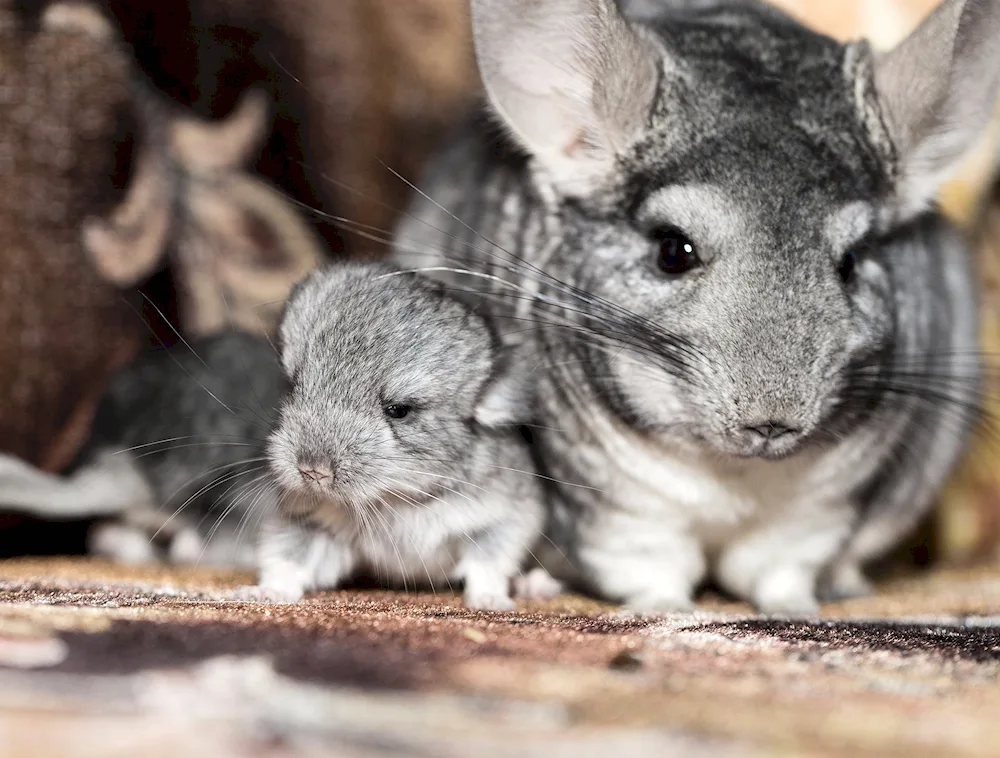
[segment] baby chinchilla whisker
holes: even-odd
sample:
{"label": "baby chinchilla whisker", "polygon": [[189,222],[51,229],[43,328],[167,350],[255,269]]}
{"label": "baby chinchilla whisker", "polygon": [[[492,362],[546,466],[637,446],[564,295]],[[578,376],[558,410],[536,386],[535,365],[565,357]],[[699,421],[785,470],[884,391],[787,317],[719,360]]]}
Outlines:
{"label": "baby chinchilla whisker", "polygon": [[[486,488],[462,478],[449,475],[400,467],[398,470],[403,473],[415,474],[423,476],[429,476],[438,479],[443,479],[447,481],[451,481],[486,492]],[[420,459],[416,459],[418,462]]]}
{"label": "baby chinchilla whisker", "polygon": [[255,448],[258,446],[248,443],[224,442],[209,442],[188,443],[179,445],[172,445],[162,449],[152,450],[147,450],[139,455],[132,457],[139,459],[189,448],[204,447],[240,447]]}
{"label": "baby chinchilla whisker", "polygon": [[[426,563],[424,557],[418,549],[414,546],[417,555],[423,569],[424,575],[427,581],[429,587],[432,592],[437,592],[434,580],[434,576]],[[405,572],[403,563],[400,557],[400,571],[404,578],[404,591],[405,589]],[[379,500],[386,508],[392,508],[389,504],[385,502],[380,497]],[[449,581],[448,585],[449,591],[453,591]],[[413,543],[413,539],[411,535],[411,546]]]}
{"label": "baby chinchilla whisker", "polygon": [[[198,480],[204,478],[209,478],[208,482],[190,496],[177,508],[173,512],[166,523],[177,516],[192,503],[207,494],[214,489],[228,482],[238,482],[239,478],[248,473],[247,469],[232,471],[222,476],[212,476],[228,468],[235,468],[231,465],[227,465],[205,475],[194,478],[178,489],[179,491],[189,486]],[[263,467],[256,467],[251,470],[258,470]],[[169,503],[172,498],[168,498],[165,503]]]}
{"label": "baby chinchilla whisker", "polygon": [[171,513],[160,527],[151,535],[151,540],[154,539],[187,508],[200,497],[217,487],[238,477],[243,475],[244,471],[237,471],[211,481],[202,487],[195,493],[187,498],[184,502]]}
{"label": "baby chinchilla whisker", "polygon": [[[228,437],[228,435],[214,435],[198,434],[196,435],[185,435],[166,438],[115,450],[97,459],[98,461],[102,462],[110,457],[124,454],[151,447],[168,444],[173,442],[186,440],[201,439],[208,437],[217,436]],[[198,444],[210,445],[215,444],[211,440]]]}
{"label": "baby chinchilla whisker", "polygon": [[[230,486],[219,496],[215,498],[216,501],[205,515],[202,520],[208,516],[219,504],[226,501],[230,495],[237,487],[244,486],[244,488],[255,481],[261,476],[266,476],[267,464],[266,459],[259,459],[262,465],[258,465],[247,467],[237,474],[248,475],[263,471],[266,472],[253,478],[249,484],[240,481],[239,476],[235,477],[231,481]],[[231,502],[227,509],[232,506]]]}
{"label": "baby chinchilla whisker", "polygon": [[534,471],[518,469],[509,467],[500,466],[496,464],[486,464],[491,468],[507,471],[521,475],[534,477],[565,486],[583,489],[598,492],[603,491],[599,488],[556,478],[538,473]]}
{"label": "baby chinchilla whisker", "polygon": [[[429,585],[432,592],[436,592],[434,577],[427,564],[421,551],[416,550],[418,557]],[[438,562],[439,573],[443,575],[446,583],[450,592],[454,591],[446,572],[441,570],[440,562]],[[406,575],[401,557],[400,558],[400,571],[404,578],[404,590],[405,588],[405,577]],[[384,506],[391,508],[380,496],[379,501]],[[411,535],[411,545],[414,539]],[[417,506],[416,502],[411,504]],[[392,511],[396,514],[395,509]]]}
{"label": "baby chinchilla whisker", "polygon": [[[403,578],[403,586],[404,592],[408,591],[406,579],[405,563],[399,550],[399,547],[395,540],[390,538],[391,545],[395,553],[400,574]],[[387,520],[380,512],[378,508],[373,508],[372,511],[380,521],[385,531],[386,535],[391,537],[392,532],[390,524]],[[394,516],[399,517],[398,512],[385,500],[380,496],[375,497],[379,504],[393,513]],[[421,562],[424,566],[425,573],[428,571],[421,556]]]}
{"label": "baby chinchilla whisker", "polygon": [[[406,564],[399,550],[398,541],[394,539],[388,517],[377,508],[372,508],[373,512],[383,525],[384,532],[389,539],[397,559],[397,565],[399,569],[399,573],[402,578],[404,592],[409,592],[406,568]],[[396,519],[400,518],[399,511],[381,497],[378,498],[379,503],[387,509]],[[417,549],[417,555],[425,574],[430,573],[423,557]],[[415,547],[412,534],[410,537],[410,544]],[[405,501],[407,498],[400,498]]]}
{"label": "baby chinchilla whisker", "polygon": [[[241,545],[248,531],[252,534],[256,532],[257,528],[250,528],[250,521],[259,512],[259,505],[275,495],[278,487],[271,477],[269,471],[264,471],[256,476],[233,500],[239,500],[242,512],[239,517],[235,531],[235,542],[238,549]],[[250,501],[249,507],[242,507],[242,503],[259,489],[264,494],[259,500],[255,498]]]}
{"label": "baby chinchilla whisker", "polygon": [[[258,466],[246,470],[241,473],[247,476],[258,474],[246,482],[241,482],[238,478],[234,480],[214,505],[202,518],[198,525],[200,526],[217,508],[219,504],[223,505],[222,513],[215,518],[215,522],[205,539],[211,538],[219,526],[235,509],[241,505],[241,501],[250,489],[255,491],[267,475],[265,466]],[[243,488],[231,498],[229,497],[238,486]],[[229,502],[225,503],[228,498]],[[263,471],[265,473],[257,473]]]}
{"label": "baby chinchilla whisker", "polygon": [[[436,499],[432,494],[412,484],[388,476],[383,474],[379,479],[380,484],[384,488],[385,492],[389,493],[408,504],[410,506],[417,509],[427,510],[431,507],[430,503],[417,500],[415,496],[428,500]],[[412,494],[402,491],[397,487],[403,487],[409,490]],[[442,491],[446,488],[436,484],[437,491]]]}
{"label": "baby chinchilla whisker", "polygon": [[[254,466],[254,467],[231,472],[222,476],[211,477],[207,484],[190,497],[170,515],[171,520],[176,517],[193,502],[202,497],[223,484],[230,483],[226,489],[206,511],[197,524],[198,528],[202,525],[219,503],[224,500],[235,487],[241,484],[240,479],[244,476],[260,471],[265,466]],[[233,504],[229,504],[226,509],[231,508]]]}
{"label": "baby chinchilla whisker", "polygon": [[[444,504],[446,503],[438,496],[422,490],[418,488],[412,488],[422,497]],[[465,529],[459,528],[459,532],[465,537],[482,552],[483,550],[479,544]],[[422,506],[417,501],[397,491],[396,494],[400,497],[416,507]],[[387,480],[401,486],[412,487],[410,485],[390,477],[386,477]],[[470,503],[476,502],[463,495]]]}
{"label": "baby chinchilla whisker", "polygon": [[225,470],[252,463],[265,461],[266,458],[256,457],[258,458],[244,459],[215,466],[203,471],[199,471],[196,475],[177,487],[162,500],[164,507],[168,504],[183,490],[199,479],[208,478]]}
{"label": "baby chinchilla whisker", "polygon": [[[247,513],[252,512],[257,502],[266,492],[267,483],[258,483],[249,485],[255,494],[249,505],[244,508],[242,500],[247,493],[246,489],[233,499],[214,520],[213,524],[208,530],[204,539],[204,546],[198,560],[200,563],[219,530],[237,508],[242,508],[242,513],[237,526],[241,524]],[[208,513],[203,519],[207,518]]]}
{"label": "baby chinchilla whisker", "polygon": [[[180,342],[203,366],[208,367],[204,360],[171,322],[163,312],[149,296],[141,292],[142,298],[153,308],[163,321],[171,330]],[[222,403],[223,407],[226,404]]]}

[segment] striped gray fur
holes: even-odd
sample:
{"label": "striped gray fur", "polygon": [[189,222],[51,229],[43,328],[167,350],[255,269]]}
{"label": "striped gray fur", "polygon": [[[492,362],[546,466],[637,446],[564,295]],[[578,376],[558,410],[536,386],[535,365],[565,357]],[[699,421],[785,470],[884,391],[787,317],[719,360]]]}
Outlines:
{"label": "striped gray fur", "polygon": [[[473,16],[480,67],[501,127],[476,118],[434,162],[395,238],[396,260],[443,280],[493,318],[509,340],[532,342],[540,407],[534,446],[544,474],[551,477],[552,537],[589,590],[645,611],[689,608],[694,588],[708,577],[769,613],[812,612],[818,595],[846,595],[865,590],[862,567],[895,545],[923,518],[963,450],[978,416],[981,367],[977,342],[976,290],[963,241],[933,206],[934,192],[986,124],[1000,79],[1000,2],[948,0],[907,43],[879,58],[863,43],[844,45],[812,32],[772,9],[752,2],[642,2],[627,22],[607,0],[473,0]],[[678,274],[663,240],[689,241],[696,261]]]}

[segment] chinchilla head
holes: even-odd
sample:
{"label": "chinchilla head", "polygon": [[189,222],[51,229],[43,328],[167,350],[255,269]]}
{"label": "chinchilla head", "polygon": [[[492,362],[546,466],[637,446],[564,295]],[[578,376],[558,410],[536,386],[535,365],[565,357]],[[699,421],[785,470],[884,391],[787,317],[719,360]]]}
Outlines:
{"label": "chinchilla head", "polygon": [[595,351],[586,371],[633,422],[737,456],[781,457],[815,439],[835,412],[849,369],[893,350],[903,307],[890,277],[892,238],[932,204],[936,192],[989,122],[1000,81],[1000,1],[947,0],[910,37],[888,53],[876,54],[864,42],[845,45],[806,29],[773,9],[754,2],[633,2],[627,19],[612,0],[472,0],[474,31],[481,71],[494,110],[529,157],[532,173],[555,201],[565,240],[550,269],[559,278],[635,315],[603,308],[618,334],[629,333],[627,348]]}
{"label": "chinchilla head", "polygon": [[270,463],[278,482],[286,491],[311,493],[349,508],[364,509],[387,497],[403,503],[453,488],[470,477],[465,464],[474,459],[491,427],[517,423],[528,409],[528,372],[521,370],[525,362],[511,362],[483,318],[448,296],[442,286],[386,265],[347,263],[318,270],[295,289],[285,309],[279,332],[282,364],[292,386],[269,444]]}

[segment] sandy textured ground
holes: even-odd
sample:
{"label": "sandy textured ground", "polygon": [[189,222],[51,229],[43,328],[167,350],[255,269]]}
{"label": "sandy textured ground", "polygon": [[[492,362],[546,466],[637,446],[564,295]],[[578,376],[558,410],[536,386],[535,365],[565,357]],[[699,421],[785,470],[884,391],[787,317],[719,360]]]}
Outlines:
{"label": "sandy textured ground", "polygon": [[453,597],[351,590],[315,596],[296,606],[270,608],[210,599],[247,577],[198,571],[122,569],[83,561],[19,561],[0,564],[0,755],[14,756],[299,756],[684,756],[805,755],[828,756],[990,756],[1000,754],[1000,574],[944,573],[888,586],[875,598],[828,607],[822,619],[810,623],[761,619],[744,607],[706,600],[697,615],[643,621],[576,597],[497,615],[465,611]]}

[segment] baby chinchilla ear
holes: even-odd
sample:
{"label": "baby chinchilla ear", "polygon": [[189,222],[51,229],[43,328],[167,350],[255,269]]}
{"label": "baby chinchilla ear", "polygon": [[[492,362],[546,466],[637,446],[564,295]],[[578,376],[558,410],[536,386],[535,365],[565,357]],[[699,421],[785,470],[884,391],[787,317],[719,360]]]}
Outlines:
{"label": "baby chinchilla ear", "polygon": [[531,361],[526,347],[509,348],[500,359],[498,367],[484,388],[477,403],[474,415],[476,422],[487,427],[495,427],[529,423],[533,420],[534,408],[535,362]]}
{"label": "baby chinchilla ear", "polygon": [[945,0],[912,34],[892,50],[879,57],[875,64],[875,83],[885,120],[897,153],[896,209],[901,220],[923,210],[981,135],[995,111],[1000,87],[1000,3],[996,0]]}
{"label": "baby chinchilla ear", "polygon": [[524,147],[547,169],[556,185],[567,195],[583,195],[596,186],[612,171],[614,155],[642,130],[656,90],[658,57],[651,45],[636,33],[624,19],[613,0],[472,0],[471,6],[476,53],[482,77],[492,105]]}

